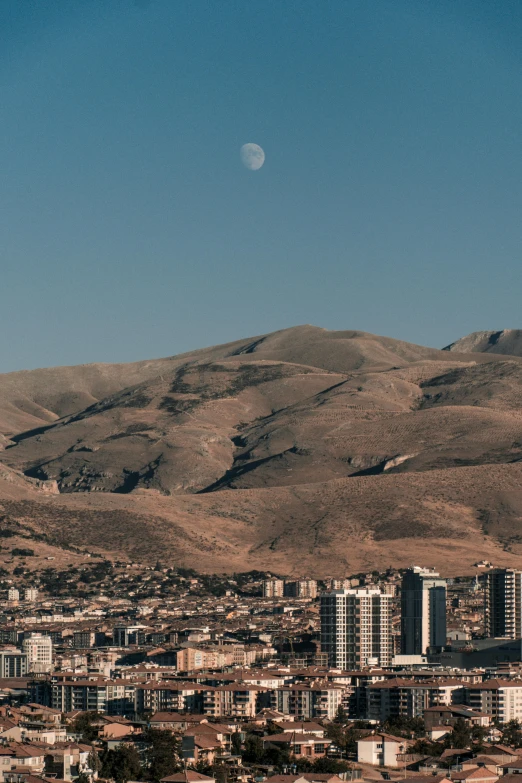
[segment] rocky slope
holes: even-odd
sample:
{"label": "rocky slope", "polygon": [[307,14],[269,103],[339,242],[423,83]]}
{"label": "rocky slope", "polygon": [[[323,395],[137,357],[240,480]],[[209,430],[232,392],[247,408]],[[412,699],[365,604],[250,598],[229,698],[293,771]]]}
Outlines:
{"label": "rocky slope", "polygon": [[510,355],[522,356],[522,330],[514,329],[507,329],[499,331],[481,331],[472,333],[447,346],[444,350],[460,352],[483,352]]}
{"label": "rocky slope", "polygon": [[166,557],[212,570],[271,568],[289,572],[339,573],[419,558],[434,565],[469,567],[475,559],[513,560],[520,554],[522,497],[522,361],[517,357],[484,352],[440,351],[354,331],[334,332],[309,325],[165,359],[126,365],[96,365],[0,375],[0,431],[4,436],[0,477],[0,503],[6,515],[38,527],[55,540],[98,547],[105,552],[148,558]]}

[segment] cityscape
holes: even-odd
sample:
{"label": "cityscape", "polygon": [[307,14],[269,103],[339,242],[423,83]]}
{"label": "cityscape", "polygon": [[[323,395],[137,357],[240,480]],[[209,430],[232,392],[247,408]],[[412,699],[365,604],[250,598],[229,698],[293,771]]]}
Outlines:
{"label": "cityscape", "polygon": [[253,781],[277,775],[276,782],[392,779],[496,780],[503,775],[519,774],[516,741],[522,734],[522,665],[521,660],[522,572],[477,562],[475,576],[445,578],[432,569],[420,567],[363,573],[343,579],[285,579],[258,571],[222,577],[121,562],[92,565],[97,576],[83,597],[68,596],[58,581],[26,585],[22,577],[7,590],[2,606],[0,666],[0,769],[8,783],[39,775],[64,780],[118,778],[117,767],[164,781]]}
{"label": "cityscape", "polygon": [[520,321],[522,285],[522,0],[0,0],[0,783],[522,783],[522,327]]}

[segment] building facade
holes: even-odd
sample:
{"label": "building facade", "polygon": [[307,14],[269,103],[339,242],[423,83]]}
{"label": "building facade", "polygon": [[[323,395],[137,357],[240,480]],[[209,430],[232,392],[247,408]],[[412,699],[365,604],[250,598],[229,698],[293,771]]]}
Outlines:
{"label": "building facade", "polygon": [[421,655],[426,653],[429,648],[443,648],[446,644],[446,581],[435,572],[415,566],[406,570],[402,580],[401,593],[401,651],[403,655]]}
{"label": "building facade", "polygon": [[47,635],[36,633],[32,633],[22,641],[22,651],[26,654],[28,663],[29,671],[36,672],[47,672],[52,669],[53,661],[53,646],[51,637]]}
{"label": "building facade", "polygon": [[491,638],[503,638],[518,639],[522,637],[522,572],[514,569],[494,569],[487,574],[485,598],[485,617],[486,635]]}
{"label": "building facade", "polygon": [[358,669],[370,666],[390,666],[392,657],[391,616],[390,597],[373,588],[339,589],[321,595],[321,651],[328,654],[329,666],[345,669]]}

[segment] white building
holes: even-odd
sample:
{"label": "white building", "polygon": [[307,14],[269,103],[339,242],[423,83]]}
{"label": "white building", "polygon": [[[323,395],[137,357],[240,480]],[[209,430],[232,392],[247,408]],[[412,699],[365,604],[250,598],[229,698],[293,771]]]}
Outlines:
{"label": "white building", "polygon": [[36,588],[26,588],[25,590],[24,597],[25,601],[35,602],[38,598],[38,589]]}
{"label": "white building", "polygon": [[22,651],[27,655],[28,659],[29,670],[33,672],[44,672],[52,670],[53,656],[52,640],[49,636],[36,633],[32,633],[22,641]]}
{"label": "white building", "polygon": [[20,594],[18,589],[14,587],[10,587],[8,591],[8,600],[11,601],[18,601],[20,597]]}
{"label": "white building", "polygon": [[362,763],[370,764],[376,766],[385,766],[396,767],[401,765],[398,756],[406,751],[407,747],[407,740],[383,733],[369,735],[357,741],[357,760]]}
{"label": "white building", "polygon": [[262,582],[263,597],[269,598],[278,597],[283,597],[285,585],[285,581],[281,579],[267,579]]}
{"label": "white building", "polygon": [[522,685],[520,681],[493,679],[479,683],[467,685],[467,703],[477,711],[491,715],[494,721],[504,724],[511,720],[522,720]]}
{"label": "white building", "polygon": [[329,666],[346,669],[358,669],[370,666],[391,666],[392,655],[391,620],[390,596],[382,593],[376,588],[338,589],[321,595],[321,651],[328,654]]}

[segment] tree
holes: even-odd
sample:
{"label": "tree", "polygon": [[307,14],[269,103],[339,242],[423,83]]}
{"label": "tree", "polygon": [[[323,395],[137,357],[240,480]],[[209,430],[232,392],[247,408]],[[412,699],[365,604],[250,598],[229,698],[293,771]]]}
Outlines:
{"label": "tree", "polygon": [[237,756],[241,755],[242,748],[242,744],[241,735],[239,732],[234,732],[231,737],[231,742],[233,754]]}
{"label": "tree", "polygon": [[348,716],[342,705],[339,705],[335,719],[335,722],[339,724],[344,725],[348,720]]}
{"label": "tree", "polygon": [[100,772],[101,770],[102,764],[97,751],[94,746],[92,746],[88,756],[88,767],[94,772]]}
{"label": "tree", "polygon": [[429,740],[421,738],[416,741],[410,748],[408,752],[414,754],[437,757],[441,755],[442,749],[440,745],[434,742],[430,742]]}
{"label": "tree", "polygon": [[123,745],[113,750],[109,750],[104,754],[103,759],[101,773],[102,777],[113,778],[116,783],[126,783],[130,780],[135,779],[141,776],[141,765],[139,755],[135,747],[127,745]]}
{"label": "tree", "polygon": [[472,738],[477,747],[477,750],[483,749],[485,739],[488,734],[488,729],[483,726],[472,726]]}
{"label": "tree", "polygon": [[425,731],[425,725],[423,719],[403,716],[399,715],[388,718],[384,724],[385,731],[394,734],[394,735],[409,738],[413,736],[419,737],[423,735]]}
{"label": "tree", "polygon": [[147,779],[155,782],[168,775],[176,771],[180,765],[179,760],[179,743],[175,736],[168,730],[164,730],[149,728],[144,732],[143,737],[144,741],[149,744],[145,754],[146,774]]}
{"label": "tree", "polygon": [[313,762],[313,771],[320,774],[325,773],[337,774],[349,771],[352,767],[348,762],[326,757],[320,757]]}
{"label": "tree", "polygon": [[77,778],[76,779],[76,783],[91,783],[90,778],[85,772],[80,772]]}
{"label": "tree", "polygon": [[265,749],[262,758],[262,763],[272,765],[278,768],[288,765],[290,762],[290,746],[286,744],[284,745]]}
{"label": "tree", "polygon": [[263,742],[259,736],[252,734],[247,734],[244,745],[245,749],[244,754],[244,759],[249,762],[254,763],[259,763],[263,760],[264,751]]}
{"label": "tree", "polygon": [[90,743],[98,737],[98,732],[100,727],[103,723],[104,717],[99,712],[93,711],[87,711],[79,714],[72,723],[72,729],[73,733],[81,734],[84,741]]}
{"label": "tree", "polygon": [[449,740],[452,748],[468,748],[471,744],[471,731],[469,727],[462,718],[458,718],[455,723]]}
{"label": "tree", "polygon": [[502,743],[511,747],[517,748],[522,745],[522,728],[520,722],[515,719],[509,721],[504,726],[502,730]]}

